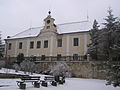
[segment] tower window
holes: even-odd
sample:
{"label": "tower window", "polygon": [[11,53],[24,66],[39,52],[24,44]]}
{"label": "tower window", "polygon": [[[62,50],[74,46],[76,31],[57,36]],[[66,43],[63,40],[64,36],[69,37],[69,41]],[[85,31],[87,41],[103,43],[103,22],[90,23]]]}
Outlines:
{"label": "tower window", "polygon": [[50,22],[50,20],[47,20],[47,24],[51,23]]}
{"label": "tower window", "polygon": [[79,46],[79,39],[78,38],[74,38],[73,41],[73,46]]}
{"label": "tower window", "polygon": [[46,29],[50,29],[50,26],[47,26]]}
{"label": "tower window", "polygon": [[22,49],[22,42],[20,42],[19,45],[19,49]]}
{"label": "tower window", "polygon": [[33,49],[34,47],[34,42],[32,40],[30,43],[30,49]]}

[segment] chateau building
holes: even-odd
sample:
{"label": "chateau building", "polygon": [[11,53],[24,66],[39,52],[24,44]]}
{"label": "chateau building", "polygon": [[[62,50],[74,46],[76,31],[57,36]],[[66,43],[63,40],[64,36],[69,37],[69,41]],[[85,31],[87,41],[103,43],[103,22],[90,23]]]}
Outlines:
{"label": "chateau building", "polygon": [[78,55],[76,56],[85,55],[87,51],[87,46],[90,42],[89,30],[91,29],[91,23],[87,20],[88,21],[75,22],[60,24],[57,25],[54,23],[55,19],[51,17],[50,13],[49,11],[49,15],[44,19],[44,26],[40,27],[31,28],[15,35],[16,36],[8,37],[9,38],[5,39],[6,47],[6,56],[12,57],[16,57],[19,53],[23,53],[25,57],[26,56],[33,56],[31,55],[40,56],[44,55],[47,56],[59,56],[57,55],[64,56],[71,56]]}

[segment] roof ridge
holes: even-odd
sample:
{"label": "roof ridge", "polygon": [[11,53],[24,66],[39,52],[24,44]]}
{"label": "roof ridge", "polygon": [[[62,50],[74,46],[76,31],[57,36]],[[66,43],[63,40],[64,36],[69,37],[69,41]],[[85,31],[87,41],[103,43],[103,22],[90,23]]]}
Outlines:
{"label": "roof ridge", "polygon": [[87,19],[86,21],[82,21],[74,22],[70,22],[61,24],[57,24],[57,25],[61,25],[72,24],[78,23],[89,22]]}
{"label": "roof ridge", "polygon": [[28,29],[35,29],[45,27],[43,26],[39,27],[33,27]]}
{"label": "roof ridge", "polygon": [[[41,27],[32,27],[32,28],[30,28],[23,31],[22,32],[18,33],[11,37],[14,37],[25,32],[31,30],[31,29],[41,28]],[[43,26],[42,26],[43,27]]]}
{"label": "roof ridge", "polygon": [[14,37],[20,34],[30,30],[30,28],[28,29],[18,33],[11,37]]}

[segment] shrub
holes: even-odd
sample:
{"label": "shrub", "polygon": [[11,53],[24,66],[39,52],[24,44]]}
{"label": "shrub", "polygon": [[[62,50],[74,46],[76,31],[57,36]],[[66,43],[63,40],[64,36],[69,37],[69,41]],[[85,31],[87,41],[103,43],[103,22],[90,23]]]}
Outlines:
{"label": "shrub", "polygon": [[49,72],[53,74],[51,75],[58,76],[65,76],[70,77],[70,72],[68,71],[70,71],[69,67],[66,63],[58,62],[60,63],[56,63],[58,64],[52,67],[51,68],[51,72]]}
{"label": "shrub", "polygon": [[1,60],[3,61],[0,61],[0,68],[6,67],[5,66],[5,61]]}
{"label": "shrub", "polygon": [[24,54],[23,53],[19,53],[17,57],[17,63],[20,64],[25,58],[24,59]]}

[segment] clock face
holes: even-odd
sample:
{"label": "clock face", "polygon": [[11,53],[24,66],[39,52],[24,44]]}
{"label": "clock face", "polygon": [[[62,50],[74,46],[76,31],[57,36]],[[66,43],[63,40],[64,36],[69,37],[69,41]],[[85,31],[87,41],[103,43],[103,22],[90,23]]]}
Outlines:
{"label": "clock face", "polygon": [[47,24],[51,23],[50,22],[50,20],[47,20]]}

